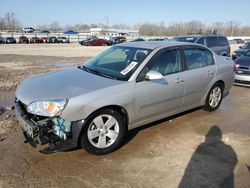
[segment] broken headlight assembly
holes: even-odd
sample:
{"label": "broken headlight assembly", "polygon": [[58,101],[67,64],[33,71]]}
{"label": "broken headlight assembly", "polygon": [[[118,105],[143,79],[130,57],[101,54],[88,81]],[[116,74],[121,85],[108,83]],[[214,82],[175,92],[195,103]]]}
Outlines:
{"label": "broken headlight assembly", "polygon": [[37,101],[33,102],[28,105],[28,112],[32,114],[49,117],[57,116],[61,114],[63,109],[64,109],[67,103],[67,100],[65,99],[53,99],[51,100],[47,100]]}

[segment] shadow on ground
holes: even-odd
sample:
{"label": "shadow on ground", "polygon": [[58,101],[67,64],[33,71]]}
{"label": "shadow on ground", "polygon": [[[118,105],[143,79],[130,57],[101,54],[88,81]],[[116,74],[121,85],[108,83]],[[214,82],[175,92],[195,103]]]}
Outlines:
{"label": "shadow on ground", "polygon": [[222,134],[220,128],[216,126],[211,127],[206,136],[205,142],[200,144],[197,148],[193,154],[180,183],[178,188],[195,187],[207,187],[234,188],[234,169],[238,161],[237,156],[235,152],[231,146],[225,144],[222,140]]}

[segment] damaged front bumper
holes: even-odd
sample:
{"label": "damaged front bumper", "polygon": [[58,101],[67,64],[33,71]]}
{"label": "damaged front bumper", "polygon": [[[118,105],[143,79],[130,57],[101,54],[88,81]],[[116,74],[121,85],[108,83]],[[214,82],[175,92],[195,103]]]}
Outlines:
{"label": "damaged front bumper", "polygon": [[63,123],[66,122],[62,118],[58,117],[46,117],[38,116],[31,114],[27,112],[27,107],[20,100],[16,100],[14,104],[15,108],[16,116],[22,128],[23,133],[25,137],[25,143],[29,143],[35,148],[39,144],[41,145],[48,144],[48,147],[39,151],[46,154],[53,153],[59,151],[65,151],[73,149],[78,146],[78,139],[85,121],[79,121]]}

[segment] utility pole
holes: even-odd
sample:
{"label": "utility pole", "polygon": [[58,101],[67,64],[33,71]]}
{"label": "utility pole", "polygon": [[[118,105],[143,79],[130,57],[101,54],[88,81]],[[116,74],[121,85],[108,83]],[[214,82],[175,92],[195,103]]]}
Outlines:
{"label": "utility pole", "polygon": [[233,21],[230,22],[231,26],[231,36],[233,36],[233,31],[234,33],[233,29],[234,30],[233,26],[234,28],[233,24],[234,26]]}
{"label": "utility pole", "polygon": [[15,24],[14,21],[15,23],[14,19],[14,15],[16,15],[12,12],[11,11],[12,24],[12,33],[15,29]]}
{"label": "utility pole", "polygon": [[8,26],[8,30],[10,30],[11,25],[10,21],[11,22],[10,18],[10,14],[9,11],[6,15],[7,22]]}
{"label": "utility pole", "polygon": [[108,34],[109,26],[109,19],[107,15],[106,20],[106,34]]}

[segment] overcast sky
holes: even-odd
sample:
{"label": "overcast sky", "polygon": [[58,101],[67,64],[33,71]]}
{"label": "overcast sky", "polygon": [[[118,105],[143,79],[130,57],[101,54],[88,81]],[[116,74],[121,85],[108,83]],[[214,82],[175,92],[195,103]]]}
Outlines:
{"label": "overcast sky", "polygon": [[8,12],[14,12],[17,17],[23,26],[34,26],[44,24],[49,24],[56,21],[61,25],[83,23],[89,24],[94,23],[106,23],[106,17],[108,17],[109,25],[123,23],[129,25],[133,25],[139,23],[149,22],[156,23],[164,22],[166,24],[173,22],[183,22],[195,20],[201,21],[205,24],[210,24],[217,21],[226,22],[233,21],[237,21],[241,23],[241,25],[250,25],[250,20],[249,16],[250,8],[250,0],[168,0],[99,0],[22,0],[0,0],[0,16],[3,17]]}

